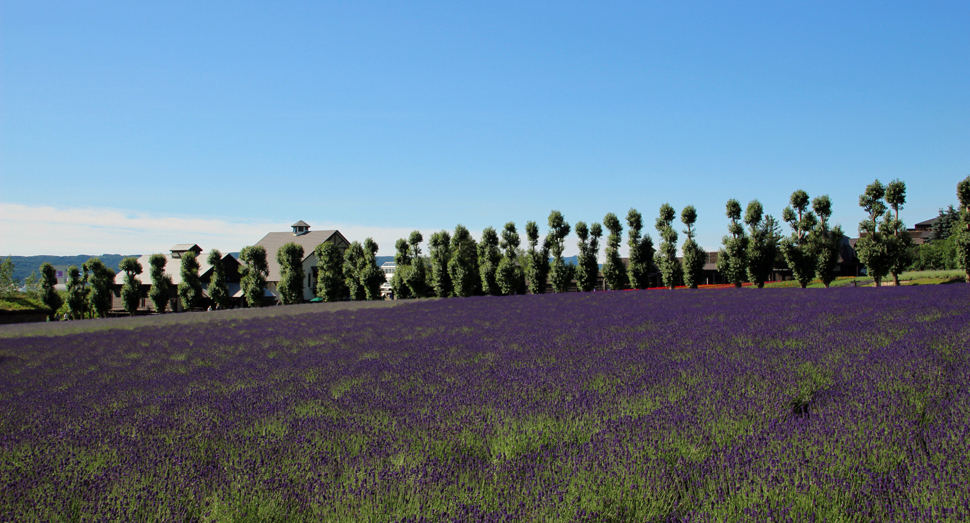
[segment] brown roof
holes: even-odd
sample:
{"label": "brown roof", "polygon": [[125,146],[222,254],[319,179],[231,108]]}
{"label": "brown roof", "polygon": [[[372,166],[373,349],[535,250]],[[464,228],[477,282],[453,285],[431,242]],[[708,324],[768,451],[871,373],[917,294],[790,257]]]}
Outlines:
{"label": "brown roof", "polygon": [[[180,271],[182,259],[173,257],[171,253],[164,254],[167,260],[164,273],[170,276],[174,285],[181,283],[181,276]],[[142,266],[143,272],[135,277],[144,285],[151,285],[150,268],[150,257],[153,255],[143,255],[137,259]],[[197,260],[200,266],[199,274],[200,278],[210,271],[213,267],[207,262],[208,252],[203,252],[197,255]],[[121,285],[124,283],[125,271],[119,271],[115,276],[115,285]],[[224,263],[230,260],[235,263],[239,264],[238,260],[230,254],[223,254],[222,259]]]}
{"label": "brown roof", "polygon": [[339,247],[345,250],[349,243],[338,230],[324,230],[322,231],[309,231],[299,235],[295,235],[291,232],[273,232],[266,235],[256,244],[265,247],[269,272],[267,282],[278,282],[280,278],[280,268],[275,257],[278,249],[287,243],[295,243],[303,247],[304,251],[303,261],[313,254],[314,249],[319,245],[329,240],[334,242]]}

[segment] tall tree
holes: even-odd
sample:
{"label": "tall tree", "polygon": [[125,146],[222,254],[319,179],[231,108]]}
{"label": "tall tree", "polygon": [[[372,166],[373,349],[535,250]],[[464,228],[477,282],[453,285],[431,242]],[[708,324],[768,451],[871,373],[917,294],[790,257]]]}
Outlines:
{"label": "tall tree", "polygon": [[381,285],[386,282],[386,275],[376,262],[376,255],[379,250],[379,246],[372,238],[368,237],[363,244],[364,258],[364,266],[360,269],[361,283],[364,288],[366,300],[373,301],[382,299],[381,290]]}
{"label": "tall tree", "polygon": [[719,250],[716,267],[719,272],[737,288],[741,287],[743,282],[746,278],[748,246],[749,241],[741,222],[741,206],[737,199],[729,199],[726,205],[726,215],[731,221],[728,227],[729,235],[722,238],[723,249]]}
{"label": "tall tree", "polygon": [[106,317],[108,312],[111,308],[112,302],[112,298],[111,287],[114,281],[115,272],[104,264],[98,257],[93,257],[84,263],[85,272],[90,273],[87,278],[87,297],[89,310],[93,312],[96,316],[102,318]]}
{"label": "tall tree", "polygon": [[525,292],[525,282],[524,273],[519,263],[518,256],[518,250],[520,243],[520,237],[513,222],[508,222],[504,226],[500,243],[502,255],[496,274],[496,282],[503,295],[521,294]]}
{"label": "tall tree", "polygon": [[818,219],[816,226],[810,234],[809,240],[816,258],[816,275],[827,289],[835,278],[835,269],[837,265],[844,236],[841,226],[837,225],[833,228],[829,227],[828,221],[832,214],[831,201],[826,194],[815,198],[812,202],[812,208]]}
{"label": "tall tree", "polygon": [[605,259],[602,269],[604,280],[610,290],[622,290],[626,288],[627,284],[627,273],[619,255],[619,248],[622,241],[622,224],[614,213],[608,213],[604,218],[603,224],[610,233],[606,240]]}
{"label": "tall tree", "polygon": [[410,268],[412,262],[410,245],[407,240],[402,238],[397,240],[395,244],[396,251],[394,256],[395,266],[395,271],[391,279],[391,287],[393,291],[395,299],[408,299],[413,297],[411,292],[405,281],[405,274]]}
{"label": "tall tree", "polygon": [[666,203],[661,206],[655,225],[662,239],[656,262],[661,274],[664,285],[670,289],[674,289],[678,281],[682,276],[682,268],[676,257],[678,235],[672,224],[677,214],[673,207]]}
{"label": "tall tree", "polygon": [[478,263],[481,281],[482,293],[486,295],[501,295],[502,291],[497,281],[497,270],[502,258],[499,248],[499,236],[493,227],[488,227],[483,230],[481,239],[477,247]]}
{"label": "tall tree", "polygon": [[892,212],[892,218],[887,214],[884,221],[887,232],[891,231],[892,237],[887,237],[891,261],[890,272],[894,280],[894,285],[899,286],[899,274],[908,269],[913,261],[913,244],[912,239],[909,235],[904,224],[899,218],[899,210],[905,204],[906,196],[906,184],[897,178],[886,185],[885,200]]}
{"label": "tall tree", "polygon": [[550,278],[555,292],[560,293],[567,292],[573,278],[574,266],[565,264],[563,259],[563,255],[565,244],[565,239],[571,231],[570,224],[564,220],[562,213],[557,210],[553,210],[548,219],[548,224],[550,228],[549,237],[550,249],[553,259],[550,270]]}
{"label": "tall tree", "polygon": [[686,233],[687,238],[682,247],[683,251],[683,276],[685,285],[692,289],[697,289],[699,284],[703,268],[707,258],[707,254],[694,240],[695,232],[692,227],[696,222],[697,216],[695,206],[688,205],[682,211],[681,216],[681,220],[688,228],[682,232]]}
{"label": "tall tree", "polygon": [[956,242],[959,262],[966,274],[967,283],[970,283],[970,176],[969,176],[957,184],[957,194],[960,205],[960,222],[954,225],[951,234],[956,234]]}
{"label": "tall tree", "polygon": [[123,285],[121,291],[122,304],[126,312],[133,316],[137,310],[141,296],[140,289],[141,283],[137,276],[143,272],[143,268],[136,257],[128,257],[121,260],[119,267],[125,274]]}
{"label": "tall tree", "polygon": [[422,258],[420,245],[423,241],[423,236],[419,231],[415,230],[410,234],[408,243],[411,249],[411,262],[402,275],[404,281],[409,289],[411,296],[418,298],[426,296],[427,290],[427,271],[424,259]]}
{"label": "tall tree", "polygon": [[790,196],[790,206],[785,208],[783,212],[783,220],[789,224],[792,229],[792,234],[781,242],[781,248],[787,264],[792,271],[794,278],[804,289],[814,277],[817,265],[817,258],[809,237],[817,222],[816,216],[809,208],[809,196],[804,190],[797,190]]}
{"label": "tall tree", "polygon": [[40,266],[41,280],[41,300],[50,311],[48,315],[48,320],[55,320],[57,311],[63,303],[62,298],[55,288],[57,281],[56,271],[50,263],[45,262]]}
{"label": "tall tree", "polygon": [[642,216],[636,209],[631,208],[626,218],[629,229],[628,234],[629,258],[628,274],[630,286],[637,289],[645,289],[649,287],[649,276],[653,266],[654,250],[652,239],[648,233],[641,236],[643,227]]}
{"label": "tall tree", "polygon": [[188,251],[182,255],[180,269],[181,282],[179,283],[177,291],[182,306],[185,310],[189,311],[198,306],[202,296],[202,286],[199,274],[200,266],[198,262],[196,253],[192,251]]}
{"label": "tall tree", "polygon": [[344,267],[343,272],[345,285],[348,291],[350,298],[355,301],[361,301],[366,299],[367,295],[365,287],[362,281],[362,274],[363,270],[366,266],[366,258],[363,246],[360,242],[355,241],[344,251]]}
{"label": "tall tree", "polygon": [[771,215],[764,216],[762,204],[757,200],[752,200],[747,206],[744,220],[749,228],[749,237],[747,257],[748,262],[747,271],[748,279],[759,288],[763,288],[765,282],[769,279],[776,258],[780,237],[780,231],[777,223]]}
{"label": "tall tree", "polygon": [[448,271],[453,287],[453,295],[459,297],[465,297],[477,295],[481,288],[481,278],[478,265],[477,250],[477,245],[469,230],[460,224],[455,227],[454,234],[451,239],[452,256],[447,265]]}
{"label": "tall tree", "polygon": [[8,296],[13,294],[16,292],[19,285],[19,281],[13,277],[15,267],[9,255],[0,265],[0,296]]}
{"label": "tall tree", "polygon": [[344,260],[339,248],[332,242],[327,241],[320,244],[316,247],[314,252],[318,260],[317,288],[315,293],[326,302],[336,302],[345,297],[346,293],[344,278]]}
{"label": "tall tree", "polygon": [[164,314],[168,304],[170,292],[173,283],[171,277],[165,273],[164,269],[167,263],[167,259],[165,255],[156,253],[150,256],[149,261],[149,273],[151,281],[151,288],[149,292],[149,297],[153,304],[157,313]]}
{"label": "tall tree", "polygon": [[431,268],[432,286],[436,296],[442,298],[452,296],[453,286],[448,270],[448,266],[452,256],[451,243],[451,237],[448,231],[443,230],[438,232],[433,233],[429,241],[429,252],[431,264]]}
{"label": "tall tree", "polygon": [[231,297],[229,293],[226,271],[222,261],[223,256],[219,250],[213,249],[209,254],[207,258],[207,262],[212,268],[212,272],[207,290],[210,298],[220,309],[229,309],[231,302]]}
{"label": "tall tree", "polygon": [[577,287],[583,292],[591,292],[596,286],[599,272],[598,261],[599,240],[603,233],[600,223],[594,223],[589,227],[581,221],[576,223],[575,229],[578,239],[579,254],[576,275]]}
{"label": "tall tree", "polygon": [[248,307],[259,307],[263,305],[264,301],[266,282],[268,271],[267,255],[264,246],[245,246],[240,253],[240,258],[245,264],[241,272],[241,285],[246,303]]}
{"label": "tall tree", "polygon": [[550,269],[549,259],[550,245],[548,235],[543,241],[542,245],[538,245],[539,235],[539,229],[535,221],[529,221],[526,225],[526,231],[529,247],[527,253],[528,261],[528,265],[525,273],[527,281],[529,292],[533,294],[541,294],[545,293],[547,280]]}
{"label": "tall tree", "polygon": [[68,312],[70,319],[83,319],[87,311],[87,303],[85,293],[86,278],[87,274],[86,271],[83,278],[80,271],[76,265],[71,265],[67,271],[67,281],[66,279]]}
{"label": "tall tree", "polygon": [[879,228],[879,219],[888,209],[883,201],[885,194],[885,187],[878,179],[867,186],[865,192],[859,197],[859,205],[866,211],[868,218],[859,223],[860,237],[855,247],[858,258],[866,267],[868,276],[873,278],[877,287],[881,286],[882,279],[889,273],[892,265],[891,251],[885,233],[885,220],[883,228]]}
{"label": "tall tree", "polygon": [[276,258],[280,268],[278,290],[281,302],[285,305],[301,303],[304,297],[303,286],[305,275],[303,267],[304,250],[302,246],[293,242],[289,242],[277,249]]}

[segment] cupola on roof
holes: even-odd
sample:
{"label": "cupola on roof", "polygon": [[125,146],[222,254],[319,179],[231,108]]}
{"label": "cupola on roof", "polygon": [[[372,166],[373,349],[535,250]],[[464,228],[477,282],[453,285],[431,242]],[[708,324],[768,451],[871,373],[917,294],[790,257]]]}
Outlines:
{"label": "cupola on roof", "polygon": [[298,236],[299,235],[305,234],[309,231],[310,225],[301,220],[291,226],[293,230],[293,234]]}

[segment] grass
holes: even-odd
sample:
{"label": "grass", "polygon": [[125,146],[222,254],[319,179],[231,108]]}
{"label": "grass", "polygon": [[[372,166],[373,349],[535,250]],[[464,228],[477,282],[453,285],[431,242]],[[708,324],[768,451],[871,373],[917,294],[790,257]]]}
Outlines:
{"label": "grass", "polygon": [[14,295],[9,295],[0,297],[0,311],[18,312],[23,311],[30,311],[45,312],[49,309],[38,298],[18,293]]}

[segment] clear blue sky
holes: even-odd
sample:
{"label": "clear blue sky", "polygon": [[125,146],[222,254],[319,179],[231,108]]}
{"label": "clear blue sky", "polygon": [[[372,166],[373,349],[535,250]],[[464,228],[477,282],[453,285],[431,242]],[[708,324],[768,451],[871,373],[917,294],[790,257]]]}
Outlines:
{"label": "clear blue sky", "polygon": [[856,199],[869,181],[899,178],[907,183],[909,200],[902,217],[909,224],[933,217],[939,207],[956,203],[955,184],[970,173],[970,2],[588,2],[385,2],[3,2],[0,6],[0,255],[164,251],[172,238],[235,251],[299,220],[378,236],[382,254],[392,254],[391,238],[404,229],[438,230],[462,223],[472,230],[535,219],[543,228],[550,209],[561,209],[569,223],[601,221],[605,213],[640,209],[656,242],[653,222],[661,203],[697,206],[701,245],[715,251],[725,232],[724,201],[758,199],[778,218],[793,189],[832,196],[836,219],[853,236],[863,216]]}

